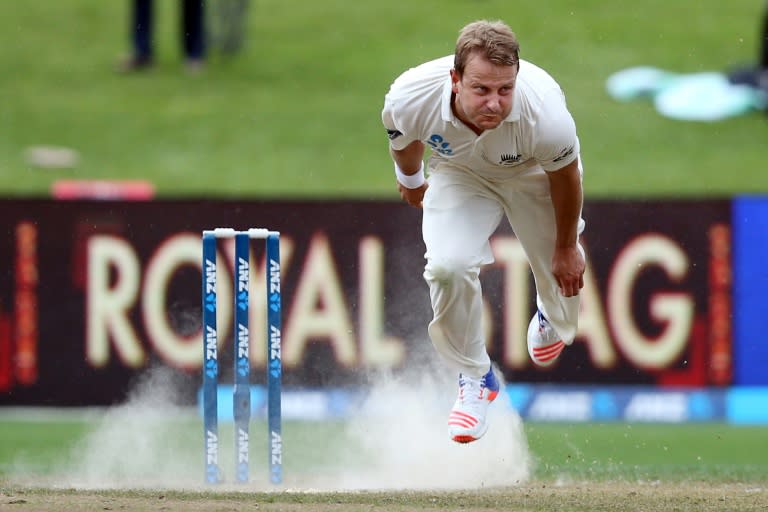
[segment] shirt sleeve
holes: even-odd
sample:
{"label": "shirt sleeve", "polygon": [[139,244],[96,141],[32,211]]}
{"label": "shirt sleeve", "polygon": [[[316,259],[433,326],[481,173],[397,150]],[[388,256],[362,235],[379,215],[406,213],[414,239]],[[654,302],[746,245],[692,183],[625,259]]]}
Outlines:
{"label": "shirt sleeve", "polygon": [[579,157],[580,146],[576,131],[575,123],[567,108],[564,95],[560,89],[554,89],[545,95],[537,122],[536,129],[536,143],[534,151],[534,157],[546,172],[555,171],[571,163]]}
{"label": "shirt sleeve", "polygon": [[382,111],[382,121],[385,127],[391,149],[395,150],[399,150],[403,149],[416,139],[407,131],[402,122],[398,122],[398,118],[395,103],[388,94],[385,98],[384,107]]}

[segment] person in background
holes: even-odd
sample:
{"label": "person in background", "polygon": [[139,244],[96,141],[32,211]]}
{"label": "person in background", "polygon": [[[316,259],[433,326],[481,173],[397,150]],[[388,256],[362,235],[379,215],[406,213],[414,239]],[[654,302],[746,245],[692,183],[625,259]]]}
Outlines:
{"label": "person in background", "polygon": [[[502,22],[481,20],[468,24],[460,32],[453,55],[426,62],[399,75],[386,94],[382,114],[401,198],[411,206],[422,208],[422,233],[426,248],[424,277],[429,286],[433,315],[427,331],[437,352],[459,371],[459,392],[448,421],[450,439],[464,444],[482,438],[488,427],[485,413],[500,389],[487,351],[482,326],[483,304],[479,276],[481,267],[493,261],[489,240],[505,215],[526,254],[535,279],[537,309],[530,322],[527,335],[528,352],[535,365],[551,366],[576,335],[586,257],[578,239],[585,225],[581,217],[583,198],[579,140],[561,88],[545,70],[519,58],[519,42],[509,26]],[[423,160],[426,148],[431,150],[426,181]]]}
{"label": "person in background", "polygon": [[752,64],[731,69],[727,71],[727,76],[731,84],[744,85],[758,89],[768,95],[768,3],[766,3],[761,20],[758,42],[758,57],[756,65]]}
{"label": "person in background", "polygon": [[760,36],[759,74],[758,75],[757,86],[768,92],[768,4],[766,4],[763,14]]}
{"label": "person in background", "polygon": [[[130,30],[134,53],[120,64],[119,70],[125,72],[139,71],[144,70],[152,66],[154,61],[154,10],[155,6],[153,0],[133,0]],[[202,70],[206,53],[204,0],[180,0],[180,37],[187,70],[194,73]]]}

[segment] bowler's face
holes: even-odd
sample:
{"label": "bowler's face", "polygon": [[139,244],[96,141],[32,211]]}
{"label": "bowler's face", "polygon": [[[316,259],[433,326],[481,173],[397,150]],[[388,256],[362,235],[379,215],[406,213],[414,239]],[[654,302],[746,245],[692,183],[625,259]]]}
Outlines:
{"label": "bowler's face", "polygon": [[469,58],[461,78],[455,70],[451,70],[451,76],[455,98],[455,108],[457,116],[466,124],[477,133],[495,128],[508,116],[512,108],[513,94],[518,71],[519,65],[507,66],[494,64],[487,60],[483,54],[475,53]]}

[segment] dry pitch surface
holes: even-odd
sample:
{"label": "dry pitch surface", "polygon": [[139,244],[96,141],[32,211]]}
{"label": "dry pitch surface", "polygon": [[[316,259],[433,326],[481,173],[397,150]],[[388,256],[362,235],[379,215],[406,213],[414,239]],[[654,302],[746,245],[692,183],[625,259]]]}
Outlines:
{"label": "dry pitch surface", "polygon": [[347,492],[320,493],[287,491],[276,493],[221,492],[191,492],[152,490],[128,491],[83,491],[41,488],[0,487],[0,510],[20,512],[77,511],[143,511],[147,510],[178,511],[365,511],[369,510],[404,511],[436,510],[443,511],[618,511],[668,512],[747,511],[768,511],[768,484],[714,484],[706,482],[648,483],[611,483],[601,482],[557,485],[531,483],[518,487],[463,491]]}
{"label": "dry pitch surface", "polygon": [[[450,442],[447,437],[433,435],[445,425],[441,400],[423,400],[432,393],[423,385],[419,394],[392,392],[392,386],[383,386],[372,401],[400,414],[398,429],[374,415],[362,415],[341,428],[336,424],[287,424],[286,436],[291,453],[286,471],[290,478],[278,490],[267,483],[265,468],[255,464],[252,481],[245,488],[231,483],[213,487],[202,485],[198,422],[180,422],[176,415],[133,404],[103,413],[78,443],[58,442],[74,448],[36,457],[19,457],[19,453],[9,451],[0,481],[0,511],[172,511],[418,511],[643,511],[647,512],[768,511],[768,473],[763,461],[765,430],[726,430],[720,425],[681,430],[655,426],[612,426],[552,427],[551,436],[543,426],[537,426],[531,439],[540,448],[547,444],[565,448],[559,453],[541,451],[538,456],[531,455],[520,418],[509,409],[495,409],[494,427],[483,441],[468,447]],[[33,423],[0,425],[4,439],[13,439],[31,453],[46,435],[65,430],[63,424],[42,423],[35,429]],[[224,450],[220,464],[225,471],[232,467],[234,451]],[[564,476],[536,477],[536,466],[546,474]],[[568,476],[593,472],[595,477]],[[265,451],[252,459],[263,460]]]}

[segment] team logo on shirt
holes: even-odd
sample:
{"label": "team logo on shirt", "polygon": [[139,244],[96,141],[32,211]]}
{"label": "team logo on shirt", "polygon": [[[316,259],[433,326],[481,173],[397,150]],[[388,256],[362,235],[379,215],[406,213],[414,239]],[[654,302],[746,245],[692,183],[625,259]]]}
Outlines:
{"label": "team logo on shirt", "polygon": [[503,166],[512,166],[520,162],[522,155],[520,154],[502,154],[500,159],[499,164]]}
{"label": "team logo on shirt", "polygon": [[426,142],[431,146],[433,150],[443,155],[450,156],[453,152],[449,142],[445,141],[441,135],[437,134],[432,134]]}

